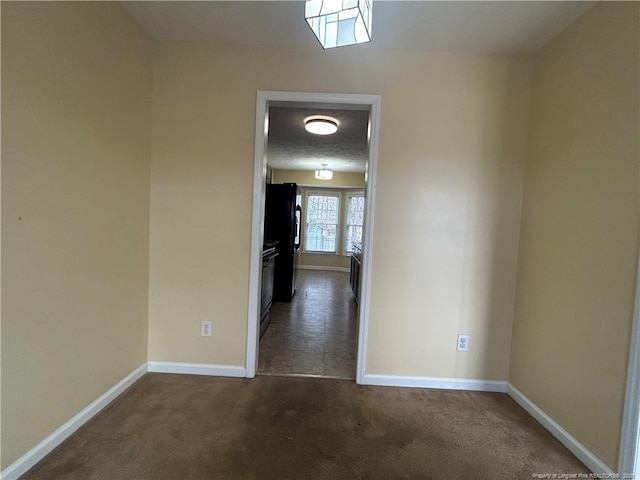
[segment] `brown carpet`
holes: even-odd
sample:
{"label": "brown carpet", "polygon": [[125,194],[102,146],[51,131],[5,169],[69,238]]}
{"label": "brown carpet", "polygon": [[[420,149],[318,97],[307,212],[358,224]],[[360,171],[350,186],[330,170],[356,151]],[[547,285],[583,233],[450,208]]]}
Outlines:
{"label": "brown carpet", "polygon": [[150,479],[297,479],[530,479],[534,473],[589,473],[583,465],[511,399],[505,394],[382,387],[362,387],[348,381],[307,378],[259,377],[253,380],[165,374],[148,374],[25,475],[22,479]]}

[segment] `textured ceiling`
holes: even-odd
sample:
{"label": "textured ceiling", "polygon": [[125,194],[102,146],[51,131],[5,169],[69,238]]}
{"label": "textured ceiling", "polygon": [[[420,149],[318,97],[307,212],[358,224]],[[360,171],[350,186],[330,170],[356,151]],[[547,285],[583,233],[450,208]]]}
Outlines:
{"label": "textured ceiling", "polygon": [[[535,52],[595,4],[591,1],[377,1],[373,2],[372,43],[351,48],[411,49],[418,50],[523,53]],[[122,3],[149,33],[158,39],[211,42],[236,44],[286,46],[321,48],[304,20],[305,1],[127,1]]]}
{"label": "textured ceiling", "polygon": [[[292,107],[270,106],[269,111],[269,128],[267,150],[267,162],[273,169],[312,170],[321,168],[321,164],[326,163],[328,169],[344,172],[364,172],[367,153],[368,111],[327,109],[306,107]],[[338,131],[331,135],[316,135],[307,132],[304,127],[304,119],[309,116],[318,114],[331,116],[339,121]]]}

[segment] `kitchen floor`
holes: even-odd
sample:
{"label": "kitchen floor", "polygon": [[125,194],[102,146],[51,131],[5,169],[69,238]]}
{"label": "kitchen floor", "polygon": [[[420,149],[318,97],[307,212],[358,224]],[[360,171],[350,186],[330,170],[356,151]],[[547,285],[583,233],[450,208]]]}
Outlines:
{"label": "kitchen floor", "polygon": [[297,290],[291,302],[274,302],[271,312],[271,322],[259,344],[258,374],[273,375],[308,375],[348,379],[355,379],[357,334],[357,308],[349,283],[349,273],[343,272],[308,270],[299,270]]}

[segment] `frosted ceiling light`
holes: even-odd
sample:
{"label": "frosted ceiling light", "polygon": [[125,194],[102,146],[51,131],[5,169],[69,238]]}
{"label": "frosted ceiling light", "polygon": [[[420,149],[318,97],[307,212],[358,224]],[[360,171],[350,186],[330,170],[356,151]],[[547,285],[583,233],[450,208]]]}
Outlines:
{"label": "frosted ceiling light", "polygon": [[337,120],[331,117],[323,116],[313,116],[305,119],[305,130],[311,133],[319,135],[328,135],[332,134],[336,132],[338,128],[338,124]]}
{"label": "frosted ceiling light", "polygon": [[322,164],[322,169],[320,170],[315,170],[315,177],[316,179],[325,180],[331,180],[333,177],[333,171],[329,170],[326,169],[327,164]]}
{"label": "frosted ceiling light", "polygon": [[371,40],[372,12],[372,0],[307,0],[305,8],[305,18],[317,38],[324,49],[368,42]]}

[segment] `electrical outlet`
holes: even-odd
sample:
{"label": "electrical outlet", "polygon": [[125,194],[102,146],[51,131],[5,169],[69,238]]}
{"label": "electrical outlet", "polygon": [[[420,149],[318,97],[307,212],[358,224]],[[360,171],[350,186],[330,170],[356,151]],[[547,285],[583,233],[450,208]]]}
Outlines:
{"label": "electrical outlet", "polygon": [[211,337],[212,333],[212,321],[202,321],[201,324],[201,336],[206,337]]}
{"label": "electrical outlet", "polygon": [[465,334],[459,334],[457,337],[457,351],[468,351],[469,337],[469,335]]}

